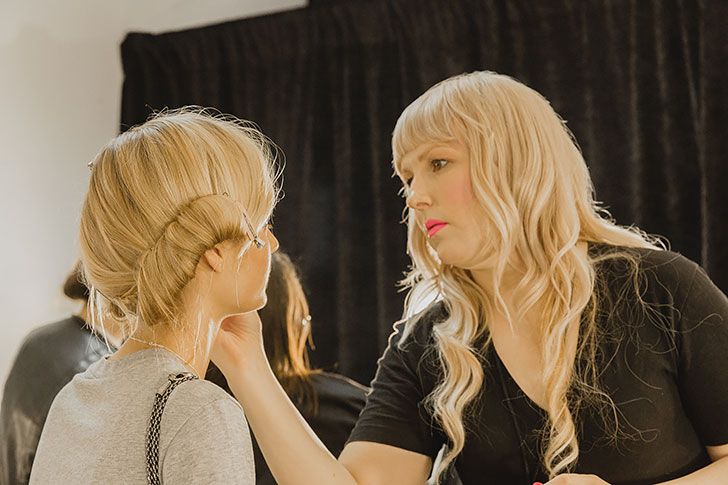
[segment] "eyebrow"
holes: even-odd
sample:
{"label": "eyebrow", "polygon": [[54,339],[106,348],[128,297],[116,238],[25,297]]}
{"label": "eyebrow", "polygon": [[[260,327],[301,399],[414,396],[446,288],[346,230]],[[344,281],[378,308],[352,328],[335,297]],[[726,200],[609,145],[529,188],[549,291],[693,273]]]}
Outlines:
{"label": "eyebrow", "polygon": [[[422,153],[415,158],[415,163],[421,163],[427,160],[429,154],[434,150],[440,148],[447,149],[451,148],[441,143],[432,143],[430,147],[422,152]],[[408,164],[406,167],[403,161],[408,156],[406,155],[400,158],[399,169],[398,171],[401,173],[411,173],[411,171]]]}
{"label": "eyebrow", "polygon": [[[437,146],[434,145],[423,151],[416,157],[414,157],[415,163],[421,163],[432,150]],[[400,167],[403,169],[400,171],[410,171],[405,168],[404,160],[408,158],[414,158],[409,155],[413,152],[411,151],[401,158]],[[406,166],[409,167],[409,165]]]}

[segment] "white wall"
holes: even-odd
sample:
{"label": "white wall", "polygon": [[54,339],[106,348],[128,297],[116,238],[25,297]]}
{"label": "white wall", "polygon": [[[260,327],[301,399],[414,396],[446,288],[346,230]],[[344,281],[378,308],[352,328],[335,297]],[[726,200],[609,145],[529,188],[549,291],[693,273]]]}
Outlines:
{"label": "white wall", "polygon": [[60,288],[77,255],[78,214],[88,177],[87,163],[101,146],[116,134],[119,125],[122,76],[119,45],[128,31],[163,32],[300,7],[306,4],[306,0],[22,0],[0,0],[0,232],[0,379],[0,385],[4,382],[18,347],[26,333],[36,326],[66,317],[77,308],[65,299]]}

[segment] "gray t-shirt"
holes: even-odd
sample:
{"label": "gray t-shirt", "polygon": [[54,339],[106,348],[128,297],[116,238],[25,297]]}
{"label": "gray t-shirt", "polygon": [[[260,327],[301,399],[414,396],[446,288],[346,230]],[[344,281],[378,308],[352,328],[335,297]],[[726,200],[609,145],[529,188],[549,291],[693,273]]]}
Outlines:
{"label": "gray t-shirt", "polygon": [[[63,388],[53,402],[41,436],[30,479],[30,484],[47,484],[146,483],[146,435],[156,392],[161,391],[168,381],[168,375],[189,370],[172,353],[159,349],[151,349],[136,352],[117,360],[100,359]],[[159,443],[160,474],[164,483],[251,484],[255,483],[254,466],[250,434],[241,406],[218,386],[202,379],[181,383],[172,393],[163,412]]]}

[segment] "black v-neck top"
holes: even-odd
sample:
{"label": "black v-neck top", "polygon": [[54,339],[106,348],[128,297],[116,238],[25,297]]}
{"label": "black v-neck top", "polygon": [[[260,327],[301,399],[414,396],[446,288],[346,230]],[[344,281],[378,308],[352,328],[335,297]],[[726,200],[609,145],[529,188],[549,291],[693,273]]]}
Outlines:
{"label": "black v-neck top", "polygon": [[[640,292],[646,305],[637,304],[628,265],[623,258],[606,260],[597,265],[597,279],[604,287],[598,316],[601,386],[617,405],[621,434],[617,442],[594,407],[571,411],[575,416],[580,454],[574,473],[594,474],[612,484],[651,484],[683,476],[711,463],[704,447],[728,444],[728,300],[697,265],[674,252],[628,249],[640,259]],[[517,385],[490,344],[483,354],[484,381],[481,394],[472,404],[472,417],[466,421],[466,442],[455,466],[463,484],[529,484],[548,480],[540,453],[547,416]],[[446,306],[441,301],[427,310],[402,348],[398,348],[402,328],[396,326],[372,384],[372,391],[349,441],[378,442],[434,457],[448,439],[423,402],[443,376],[436,356],[431,327],[447,316]],[[627,249],[598,245],[590,247],[590,254]]]}

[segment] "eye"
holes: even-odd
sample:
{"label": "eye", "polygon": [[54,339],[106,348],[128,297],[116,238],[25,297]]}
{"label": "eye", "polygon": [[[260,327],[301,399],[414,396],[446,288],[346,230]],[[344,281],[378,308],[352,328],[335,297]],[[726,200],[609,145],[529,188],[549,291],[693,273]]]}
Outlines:
{"label": "eye", "polygon": [[445,167],[449,162],[447,160],[441,159],[434,159],[430,161],[431,165],[433,171],[438,171]]}
{"label": "eye", "polygon": [[411,172],[399,172],[399,177],[403,184],[406,189],[410,186],[413,179]]}

